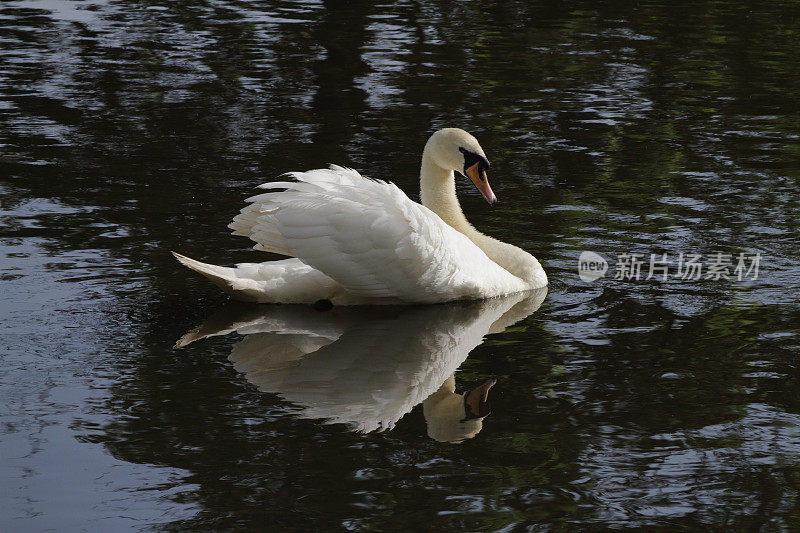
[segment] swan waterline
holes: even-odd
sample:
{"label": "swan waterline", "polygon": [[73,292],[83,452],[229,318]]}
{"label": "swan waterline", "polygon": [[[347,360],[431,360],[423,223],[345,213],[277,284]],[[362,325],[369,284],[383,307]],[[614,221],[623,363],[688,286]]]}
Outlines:
{"label": "swan waterline", "polygon": [[247,199],[248,204],[230,224],[233,234],[251,238],[255,249],[285,255],[288,259],[224,267],[205,263],[172,252],[182,264],[208,278],[233,299],[261,303],[313,303],[326,300],[335,305],[412,304],[485,299],[546,287],[548,278],[538,260],[526,251],[481,233],[468,222],[456,197],[455,172],[466,175],[491,205],[497,201],[486,176],[490,163],[475,137],[458,128],[444,128],[432,134],[424,148],[420,173],[420,204],[412,201],[395,184],[363,177],[355,170],[333,165],[328,168],[286,174],[295,180],[266,183],[258,187],[270,191]]}

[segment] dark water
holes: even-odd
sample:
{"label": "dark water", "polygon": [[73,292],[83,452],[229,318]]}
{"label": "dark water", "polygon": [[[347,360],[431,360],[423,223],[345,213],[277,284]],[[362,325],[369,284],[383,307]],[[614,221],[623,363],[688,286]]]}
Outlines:
{"label": "dark water", "polygon": [[[761,530],[800,529],[800,418],[798,221],[800,213],[800,4],[793,2],[459,2],[231,2],[43,0],[0,3],[0,162],[1,194],[0,529],[13,530],[220,529],[271,527],[292,530],[559,530],[644,527]],[[229,308],[214,287],[177,265],[169,250],[225,265],[260,256],[224,227],[257,185],[283,172],[339,163],[395,182],[416,199],[419,158],[427,135],[441,126],[459,126],[477,135],[489,157],[499,205],[490,210],[476,192],[463,187],[463,209],[478,228],[527,249],[542,260],[552,282],[543,304],[529,300],[370,312],[279,307]],[[732,254],[762,254],[757,280],[613,279],[618,254]],[[469,427],[446,412],[455,390],[459,393],[495,377],[489,417]],[[612,264],[606,278],[586,283],[578,278],[577,258],[583,250],[598,252]],[[219,333],[174,351],[175,342],[216,312],[199,335]]]}

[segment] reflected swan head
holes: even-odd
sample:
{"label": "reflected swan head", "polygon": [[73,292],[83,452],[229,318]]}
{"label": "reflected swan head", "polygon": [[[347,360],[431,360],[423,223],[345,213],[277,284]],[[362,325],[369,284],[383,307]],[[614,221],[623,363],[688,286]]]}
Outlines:
{"label": "reflected swan head", "polygon": [[487,173],[490,164],[483,150],[475,137],[460,128],[444,128],[434,133],[427,142],[422,160],[429,158],[438,166],[448,171],[457,172],[468,177],[490,205],[496,203],[497,199],[489,185]]}
{"label": "reflected swan head", "polygon": [[429,437],[439,442],[460,443],[477,435],[483,429],[483,419],[490,414],[488,399],[489,389],[496,384],[496,379],[491,379],[462,394],[455,393],[455,382],[452,375],[438,390],[423,402],[423,411],[425,418]]}

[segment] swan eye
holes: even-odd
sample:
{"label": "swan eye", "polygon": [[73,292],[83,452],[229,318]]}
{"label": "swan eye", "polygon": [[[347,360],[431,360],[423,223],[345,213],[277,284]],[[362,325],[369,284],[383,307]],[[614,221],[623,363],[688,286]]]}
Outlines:
{"label": "swan eye", "polygon": [[467,174],[466,170],[477,163],[479,164],[478,169],[485,172],[480,172],[482,178],[490,166],[490,164],[485,157],[462,147],[459,147],[459,151],[461,151],[464,157],[464,162],[463,175]]}

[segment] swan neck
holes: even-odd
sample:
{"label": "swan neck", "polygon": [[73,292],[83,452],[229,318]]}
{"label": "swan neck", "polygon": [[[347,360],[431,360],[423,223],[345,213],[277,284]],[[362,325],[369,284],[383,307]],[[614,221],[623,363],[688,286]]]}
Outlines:
{"label": "swan neck", "polygon": [[499,241],[476,230],[467,220],[457,199],[454,172],[438,165],[431,156],[430,141],[423,153],[420,177],[420,198],[423,205],[438,215],[445,223],[466,236],[493,261],[513,275],[525,282],[536,287],[541,287],[547,285],[547,278],[537,260],[530,254],[510,244]]}
{"label": "swan neck", "polygon": [[420,177],[420,198],[423,205],[433,211],[446,223],[460,232],[468,235],[475,230],[469,223],[464,215],[456,195],[456,190],[454,172],[437,165],[430,156],[427,146],[423,156]]}

